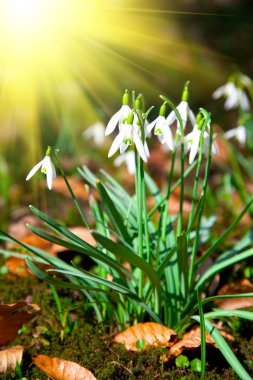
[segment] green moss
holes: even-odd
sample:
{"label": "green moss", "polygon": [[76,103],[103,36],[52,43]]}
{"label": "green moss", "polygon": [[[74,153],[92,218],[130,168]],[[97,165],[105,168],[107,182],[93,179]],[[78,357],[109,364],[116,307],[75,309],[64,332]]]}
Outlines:
{"label": "green moss", "polygon": [[[47,376],[35,365],[31,365],[33,356],[37,354],[43,354],[53,357],[58,357],[78,363],[88,369],[100,380],[139,380],[180,379],[184,378],[194,380],[199,378],[199,374],[193,372],[189,369],[177,369],[174,362],[161,363],[160,358],[166,349],[154,349],[137,353],[128,351],[121,345],[112,343],[110,331],[112,327],[97,323],[89,312],[83,308],[80,294],[71,291],[59,289],[59,294],[64,311],[69,310],[69,319],[73,328],[65,332],[63,339],[61,333],[63,328],[60,322],[51,291],[47,285],[34,278],[18,278],[14,281],[2,276],[0,287],[1,301],[7,303],[15,302],[26,299],[41,306],[41,312],[22,328],[17,339],[11,345],[21,344],[26,347],[22,365],[22,375],[30,380],[46,380]],[[205,379],[210,380],[222,379],[239,380],[217,349],[213,349],[207,352],[208,365]],[[240,336],[237,355],[247,368],[252,371],[252,358],[253,339],[249,340]],[[2,374],[0,378],[4,380],[18,379],[15,372],[9,370],[6,374]],[[185,355],[191,360],[200,355],[199,350],[191,353],[186,352]],[[218,362],[221,367],[215,368]]]}

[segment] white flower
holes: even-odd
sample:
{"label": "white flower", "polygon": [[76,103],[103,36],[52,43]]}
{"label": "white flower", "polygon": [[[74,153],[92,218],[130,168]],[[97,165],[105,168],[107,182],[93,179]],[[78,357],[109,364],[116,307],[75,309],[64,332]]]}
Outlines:
{"label": "white flower", "polygon": [[83,137],[89,139],[93,139],[94,143],[98,146],[102,146],[104,142],[105,138],[105,127],[103,123],[102,122],[98,122],[93,124],[87,128],[85,130],[83,133]]}
{"label": "white flower", "polygon": [[159,141],[163,144],[169,145],[168,146],[170,150],[174,150],[174,142],[172,133],[170,128],[165,118],[165,116],[159,115],[156,119],[147,126],[147,132],[150,133],[154,127],[154,134],[158,136]]}
{"label": "white flower", "polygon": [[117,135],[112,144],[108,154],[108,158],[115,154],[118,149],[120,149],[120,154],[124,153],[129,146],[135,144],[137,150],[143,160],[143,161],[147,162],[147,156],[144,145],[141,139],[140,134],[139,127],[137,130],[136,125],[132,124],[124,123],[120,125],[120,127],[119,134]]}
{"label": "white flower", "polygon": [[[189,160],[189,164],[190,164],[194,161],[195,157],[199,150],[200,143],[201,131],[196,123],[193,128],[193,131],[186,135],[185,140],[185,153],[186,153],[190,150]],[[204,131],[203,140],[203,150],[206,155],[208,155],[209,149],[210,137],[208,133],[209,132]],[[218,147],[215,141],[213,141],[212,144],[212,154],[217,156],[218,152]]]}
{"label": "white flower", "polygon": [[119,166],[123,163],[125,162],[127,167],[127,170],[129,174],[134,174],[135,172],[135,154],[133,150],[128,151],[118,156],[114,161],[114,165],[118,167]]}
{"label": "white flower", "polygon": [[123,96],[122,101],[122,105],[120,109],[112,116],[106,128],[105,133],[106,136],[110,134],[114,131],[117,126],[118,123],[120,128],[120,125],[128,116],[131,111],[131,109],[129,106],[130,100],[128,91],[126,90]]}
{"label": "white flower", "polygon": [[[185,129],[186,124],[188,120],[189,120],[193,127],[195,125],[196,121],[195,116],[193,112],[190,108],[187,101],[182,100],[177,107],[176,107],[181,117],[183,125],[183,129]],[[177,133],[180,134],[181,134],[181,130],[179,121],[174,110],[172,110],[166,119],[166,122],[168,126],[172,125],[176,120],[177,122]]]}
{"label": "white flower", "polygon": [[246,94],[243,90],[244,89],[237,87],[233,82],[229,82],[224,85],[216,89],[212,95],[213,98],[216,99],[220,98],[221,96],[225,96],[226,100],[224,106],[225,110],[235,109],[233,108],[241,107],[242,110],[247,111],[250,109],[250,105],[249,100]]}
{"label": "white flower", "polygon": [[243,126],[241,125],[228,131],[224,133],[224,136],[228,139],[235,137],[238,141],[241,146],[243,146],[246,144],[247,136],[246,128]]}
{"label": "white flower", "polygon": [[47,179],[47,185],[50,190],[52,189],[52,185],[53,181],[56,177],[56,173],[54,165],[51,160],[50,155],[46,154],[46,156],[37,164],[33,167],[29,173],[26,178],[26,180],[29,180],[41,167],[41,172],[46,175]]}

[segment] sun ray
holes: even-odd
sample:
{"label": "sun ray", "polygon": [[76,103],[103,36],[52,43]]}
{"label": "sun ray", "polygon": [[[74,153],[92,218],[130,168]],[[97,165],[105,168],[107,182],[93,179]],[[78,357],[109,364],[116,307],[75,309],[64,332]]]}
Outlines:
{"label": "sun ray", "polygon": [[[85,0],[0,0],[0,45],[2,49],[0,55],[0,125],[0,142],[19,137],[32,156],[32,160],[37,161],[35,145],[49,128],[56,128],[55,135],[60,132],[65,118],[72,119],[72,130],[77,130],[80,134],[80,129],[98,119],[97,113],[110,99],[114,99],[123,91],[125,86],[134,87],[139,90],[150,90],[158,80],[161,67],[168,69],[193,71],[197,69],[194,59],[194,54],[198,55],[204,48],[184,40],[174,20],[158,17],[163,14],[181,14],[181,12],[137,6],[138,2],[131,0]],[[212,51],[205,49],[205,54],[213,55]],[[47,120],[47,125],[43,125],[43,120]],[[185,59],[181,60],[183,50]],[[2,149],[7,146],[4,142]]]}

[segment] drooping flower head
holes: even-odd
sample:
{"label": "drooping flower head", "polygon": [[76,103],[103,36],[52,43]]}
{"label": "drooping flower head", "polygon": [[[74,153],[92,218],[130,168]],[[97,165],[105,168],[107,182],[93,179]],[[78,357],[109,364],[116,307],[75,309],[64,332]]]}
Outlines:
{"label": "drooping flower head", "polygon": [[50,153],[51,155],[51,147],[48,147],[46,153],[45,157],[39,163],[34,166],[28,174],[26,178],[26,180],[29,180],[41,167],[41,172],[46,175],[47,183],[47,185],[50,191],[52,189],[52,185],[53,181],[56,177],[56,171],[54,165],[51,160]]}
{"label": "drooping flower head", "polygon": [[247,132],[245,126],[241,125],[240,125],[235,128],[229,130],[224,133],[224,136],[228,139],[232,138],[236,138],[241,146],[245,146],[247,139]]}
{"label": "drooping flower head", "polygon": [[101,122],[97,122],[91,125],[87,128],[85,130],[83,133],[83,137],[89,139],[93,139],[95,145],[100,146],[101,146],[104,144],[105,138],[105,125]]}
{"label": "drooping flower head", "polygon": [[125,90],[125,92],[122,99],[122,105],[120,109],[113,115],[109,121],[105,131],[105,134],[106,136],[110,134],[116,129],[116,128],[118,124],[120,128],[120,125],[125,118],[127,118],[127,117],[131,111],[130,104],[130,98],[128,90]]}
{"label": "drooping flower head", "polygon": [[144,145],[141,138],[140,127],[134,123],[134,114],[132,110],[126,119],[120,124],[119,133],[114,140],[109,151],[108,158],[115,154],[119,149],[121,154],[125,152],[129,146],[135,145],[137,150],[143,161],[147,162],[147,156]]}
{"label": "drooping flower head", "polygon": [[[201,112],[197,115],[196,122],[196,123],[193,128],[192,132],[191,132],[185,136],[185,153],[189,152],[190,150],[189,159],[189,165],[190,163],[191,165],[200,149],[200,141],[203,127],[204,127],[205,120]],[[209,131],[207,133],[206,129],[203,133],[203,150],[205,155],[208,155],[209,151],[210,138]],[[212,143],[211,150],[213,155],[217,155],[218,153],[218,147],[215,141],[212,141]],[[206,126],[207,129],[210,129],[210,124],[209,122]]]}
{"label": "drooping flower head", "polygon": [[[182,95],[181,101],[176,108],[180,115],[182,120],[182,126],[183,130],[185,129],[188,119],[193,127],[194,126],[196,122],[195,116],[193,112],[190,108],[188,103],[189,93],[188,86],[189,88],[189,82],[188,80],[185,84]],[[172,125],[176,120],[177,123],[177,132],[180,136],[182,133],[180,123],[176,114],[174,110],[172,110],[166,119],[166,122],[168,126]]]}
{"label": "drooping flower head", "polygon": [[172,133],[167,121],[165,117],[166,115],[166,103],[164,102],[160,108],[159,112],[159,116],[152,122],[147,126],[147,132],[150,133],[154,127],[154,133],[158,138],[161,143],[161,144],[165,144],[169,147],[170,151],[174,149],[174,142]]}
{"label": "drooping flower head", "polygon": [[251,79],[247,76],[240,73],[233,73],[228,79],[227,83],[221,86],[214,91],[212,95],[213,99],[217,99],[224,96],[226,100],[224,106],[225,109],[228,110],[234,109],[238,107],[243,111],[250,111],[250,103],[248,94],[250,94],[252,90],[253,83]]}

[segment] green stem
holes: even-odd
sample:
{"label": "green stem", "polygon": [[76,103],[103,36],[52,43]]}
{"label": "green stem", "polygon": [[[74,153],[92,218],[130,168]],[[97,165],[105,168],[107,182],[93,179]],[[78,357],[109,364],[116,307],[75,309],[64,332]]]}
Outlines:
{"label": "green stem", "polygon": [[[205,171],[205,176],[204,176],[202,192],[203,200],[201,205],[200,208],[198,221],[196,229],[196,234],[192,251],[190,266],[189,273],[189,291],[190,293],[193,286],[193,281],[195,269],[196,265],[195,265],[197,253],[198,248],[199,244],[200,233],[201,223],[204,207],[207,187],[208,182],[208,178],[210,170],[212,151],[213,136],[212,127],[210,123],[210,131],[208,156]],[[207,118],[202,130],[200,141],[200,154],[202,154],[203,146],[204,135],[204,131],[206,126],[210,120],[210,115],[205,111]]]}
{"label": "green stem", "polygon": [[[149,217],[151,217],[162,205],[167,198],[167,194],[165,194],[160,200],[160,201],[156,203],[156,204],[149,213]],[[191,173],[197,164],[197,161],[194,161],[185,172],[184,175],[184,179]],[[168,197],[169,197],[172,192],[179,186],[181,182],[181,178],[179,178],[171,188],[169,192]]]}
{"label": "green stem", "polygon": [[[143,167],[143,163],[139,155],[135,149],[135,154],[136,174],[135,183],[136,187],[137,209],[138,231],[138,253],[141,258],[143,258],[143,217],[142,219],[143,214],[142,205],[143,205],[142,200],[142,181]],[[143,273],[141,270],[139,274],[139,280],[138,295],[141,299],[143,295]]]}
{"label": "green stem", "polygon": [[76,207],[86,227],[90,230],[91,228],[83,212],[80,207],[75,195],[70,185],[66,175],[63,169],[59,159],[58,157],[57,150],[54,151],[57,165],[63,178],[70,193]]}
{"label": "green stem", "polygon": [[[250,198],[250,194],[246,191],[245,185],[243,177],[241,173],[240,167],[237,159],[235,150],[231,144],[227,141],[227,148],[229,152],[231,167],[232,165],[232,173],[235,184],[235,185],[244,204],[247,204]],[[252,220],[253,218],[253,208],[249,209],[249,214]]]}

